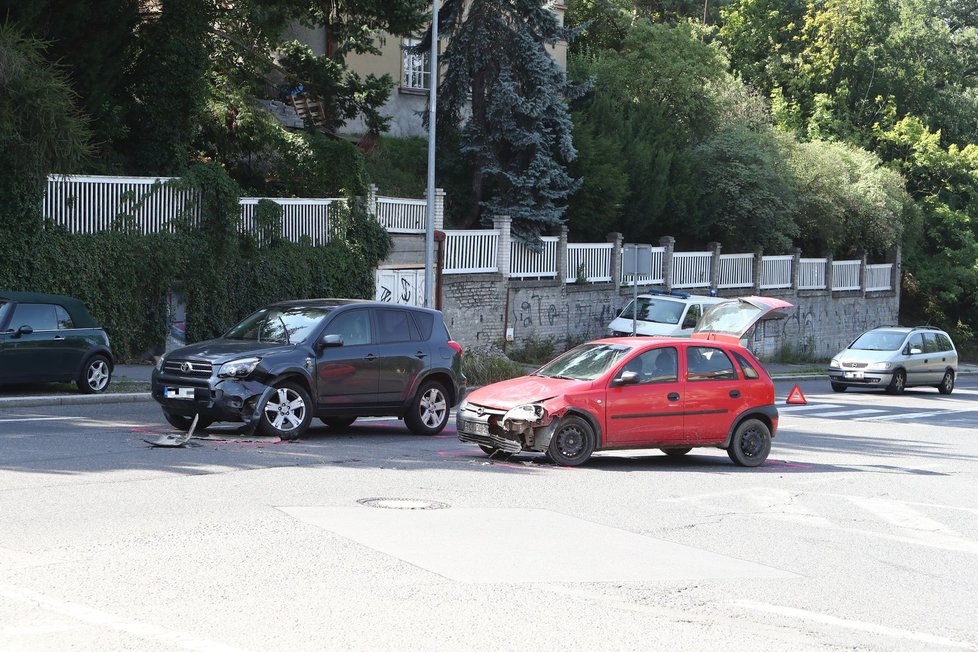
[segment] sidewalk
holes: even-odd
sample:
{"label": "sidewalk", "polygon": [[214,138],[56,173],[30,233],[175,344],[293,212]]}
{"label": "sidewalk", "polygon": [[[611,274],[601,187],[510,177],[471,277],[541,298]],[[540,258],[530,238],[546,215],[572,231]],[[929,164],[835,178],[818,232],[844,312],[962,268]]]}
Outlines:
{"label": "sidewalk", "polygon": [[[148,401],[153,400],[149,391],[143,392],[89,394],[59,394],[24,396],[0,396],[0,407],[31,407],[55,405],[68,405],[86,403],[119,403]],[[775,381],[827,380],[827,369],[813,363],[801,364],[772,363],[764,363],[765,369],[769,372]],[[113,382],[139,382],[149,384],[154,366],[148,365],[117,365],[114,370]],[[963,363],[959,365],[958,375],[978,374],[978,365]]]}

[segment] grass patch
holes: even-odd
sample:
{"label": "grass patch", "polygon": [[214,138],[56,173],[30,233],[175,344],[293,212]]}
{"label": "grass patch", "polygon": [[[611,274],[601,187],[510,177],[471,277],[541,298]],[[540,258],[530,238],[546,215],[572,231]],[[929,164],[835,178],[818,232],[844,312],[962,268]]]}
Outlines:
{"label": "grass patch", "polygon": [[485,385],[517,377],[525,374],[525,366],[519,362],[515,362],[500,354],[487,351],[477,350],[475,351],[466,351],[462,358],[462,372],[466,376],[467,384],[472,387]]}

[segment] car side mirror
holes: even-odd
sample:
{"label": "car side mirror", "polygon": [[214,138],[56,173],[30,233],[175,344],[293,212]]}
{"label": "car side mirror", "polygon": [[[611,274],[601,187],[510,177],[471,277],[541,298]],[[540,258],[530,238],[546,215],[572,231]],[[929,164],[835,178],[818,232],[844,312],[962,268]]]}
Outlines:
{"label": "car side mirror", "polygon": [[910,354],[913,355],[922,353],[922,349],[914,347],[910,349]]}
{"label": "car side mirror", "polygon": [[614,384],[620,386],[636,384],[639,382],[639,373],[632,371],[624,371],[621,375],[614,380]]}
{"label": "car side mirror", "polygon": [[23,325],[15,332],[15,337],[19,337],[23,335],[28,335],[33,334],[34,330],[31,326],[27,325]]}
{"label": "car side mirror", "polygon": [[320,347],[323,348],[343,346],[343,339],[341,335],[335,334],[325,334],[321,339],[319,343]]}

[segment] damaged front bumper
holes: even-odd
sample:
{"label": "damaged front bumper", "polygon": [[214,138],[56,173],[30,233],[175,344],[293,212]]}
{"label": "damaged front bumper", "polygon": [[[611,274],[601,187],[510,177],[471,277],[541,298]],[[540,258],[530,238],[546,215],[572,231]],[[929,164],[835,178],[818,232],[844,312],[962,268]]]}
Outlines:
{"label": "damaged front bumper", "polygon": [[152,378],[152,396],[166,412],[176,415],[191,417],[198,415],[202,418],[212,421],[243,422],[252,426],[256,425],[260,414],[259,406],[263,405],[274,388],[257,381],[234,379],[191,379],[168,375],[154,370]]}
{"label": "damaged front bumper", "polygon": [[507,411],[484,407],[463,402],[457,410],[456,425],[459,441],[473,443],[511,453],[531,450],[541,452],[547,449],[557,422],[541,405],[524,405]]}

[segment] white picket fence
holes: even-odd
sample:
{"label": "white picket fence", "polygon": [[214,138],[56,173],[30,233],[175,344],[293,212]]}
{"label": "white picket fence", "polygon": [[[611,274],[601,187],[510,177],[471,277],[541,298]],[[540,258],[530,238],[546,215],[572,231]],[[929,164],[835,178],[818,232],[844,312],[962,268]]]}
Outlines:
{"label": "white picket fence", "polygon": [[[797,270],[797,290],[884,291],[892,290],[893,264],[864,265],[861,260],[831,261],[831,289],[827,284],[829,261],[825,258],[800,258],[794,271],[795,259],[792,255],[763,256],[760,262],[760,279],[755,279],[755,253],[721,254],[714,260],[713,252],[671,252],[671,265],[665,270],[666,247],[652,247],[652,272],[649,276],[628,277],[620,273],[622,250],[612,243],[571,243],[562,248],[559,237],[542,237],[539,250],[511,240],[503,271],[510,278],[558,278],[560,257],[564,256],[564,282],[611,282],[616,262],[621,285],[663,285],[668,277],[672,288],[711,288],[714,270],[718,289],[754,288],[769,289],[793,288],[793,273]],[[193,190],[177,190],[169,177],[50,176],[42,207],[44,219],[72,232],[89,233],[113,229],[121,224],[145,234],[172,229],[177,218],[199,223],[201,202]],[[282,207],[282,237],[293,242],[307,241],[320,246],[334,237],[335,211],[346,200],[338,198],[269,198]],[[492,230],[445,231],[443,274],[499,273],[500,231]],[[370,203],[380,224],[393,233],[422,233],[426,230],[427,206],[426,200],[373,196]],[[241,198],[241,230],[255,231],[254,212],[261,198]],[[440,225],[440,208],[436,212],[436,227]]]}
{"label": "white picket fence", "polygon": [[[176,179],[171,177],[134,177],[49,175],[42,207],[42,218],[75,233],[88,233],[111,230],[123,220],[137,232],[146,234],[172,230],[176,218],[188,218],[193,225],[200,220],[199,198],[193,190],[178,191],[170,182]],[[314,244],[325,244],[334,236],[335,210],[347,200],[341,198],[267,198],[282,207],[282,238],[297,243],[307,238]],[[426,228],[427,205],[425,200],[387,197],[376,197],[373,205],[378,222],[391,233],[423,233]],[[240,198],[242,231],[251,232],[255,229],[254,213],[260,197]]]}

